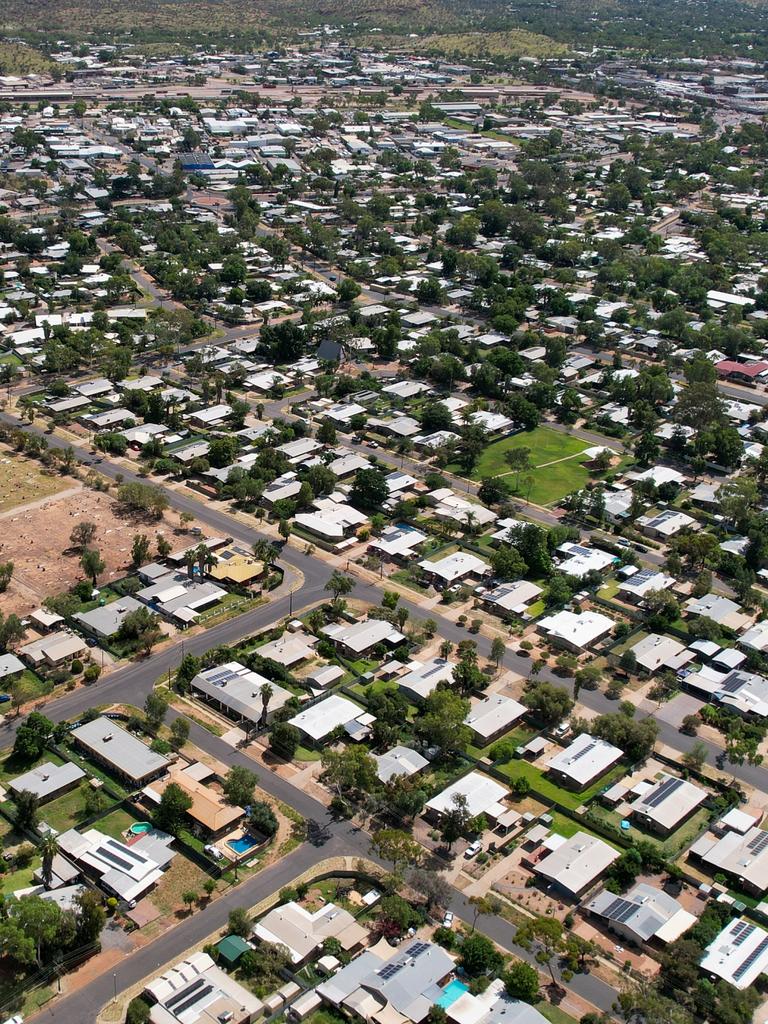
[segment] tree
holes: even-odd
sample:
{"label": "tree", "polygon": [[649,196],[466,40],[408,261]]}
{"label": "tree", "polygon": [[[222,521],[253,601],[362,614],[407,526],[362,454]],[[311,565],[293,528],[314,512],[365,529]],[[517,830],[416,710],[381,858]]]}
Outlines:
{"label": "tree", "polygon": [[511,449],[506,452],[504,458],[511,471],[516,472],[515,487],[515,491],[519,492],[520,477],[521,473],[532,469],[531,456],[532,450],[528,447],[517,447]]}
{"label": "tree", "polygon": [[651,716],[636,721],[620,711],[599,716],[590,723],[589,731],[592,735],[604,740],[623,750],[629,762],[634,763],[641,761],[648,757],[654,747],[658,733],[658,723]]}
{"label": "tree", "polygon": [[425,699],[423,711],[416,724],[417,731],[427,742],[440,748],[445,752],[452,750],[465,750],[471,739],[471,730],[463,723],[470,710],[469,701],[448,689],[436,689]]}
{"label": "tree", "polygon": [[564,720],[572,711],[574,704],[567,690],[544,681],[531,684],[522,697],[522,701],[532,712],[536,719],[546,726],[551,726]]}
{"label": "tree", "polygon": [[339,798],[343,799],[346,794],[370,794],[378,785],[377,763],[364,747],[352,746],[337,750],[328,747],[321,752],[322,781],[334,787]]}
{"label": "tree", "polygon": [[495,637],[492,642],[490,653],[491,659],[496,665],[498,669],[503,661],[506,649],[506,646],[503,640],[499,637]]}
{"label": "tree", "polygon": [[168,710],[169,705],[167,700],[160,694],[156,691],[152,691],[147,696],[144,703],[144,711],[147,721],[153,728],[157,729],[162,723]]}
{"label": "tree", "polygon": [[95,537],[97,530],[96,524],[88,521],[81,521],[72,530],[70,534],[70,543],[72,547],[81,551],[89,547]]}
{"label": "tree", "polygon": [[74,897],[76,919],[77,939],[78,945],[85,945],[95,942],[100,935],[105,923],[106,916],[99,893],[91,889],[84,888]]}
{"label": "tree", "polygon": [[171,742],[174,748],[178,750],[184,746],[188,739],[190,730],[190,723],[186,718],[178,717],[173,720],[170,725],[171,737]]}
{"label": "tree", "polygon": [[555,918],[541,917],[526,920],[516,932],[515,942],[526,950],[535,949],[537,962],[547,966],[550,972],[553,985],[558,987],[553,968],[553,959],[561,953],[564,948],[562,923]]}
{"label": "tree", "polygon": [[16,732],[12,756],[22,762],[31,762],[37,760],[42,754],[48,741],[54,730],[54,725],[50,720],[38,712],[31,712],[19,727]]}
{"label": "tree", "polygon": [[512,998],[534,1004],[540,1000],[540,984],[538,971],[530,965],[519,960],[514,962],[503,976],[506,993]]}
{"label": "tree", "polygon": [[192,913],[192,907],[198,898],[198,893],[194,890],[185,890],[182,894],[182,902],[188,906],[188,913]]}
{"label": "tree", "polygon": [[424,897],[427,910],[437,907],[443,908],[448,906],[453,894],[453,890],[451,884],[443,874],[426,868],[415,867],[407,873],[407,882],[412,889]]}
{"label": "tree", "polygon": [[251,827],[256,831],[270,838],[277,833],[279,825],[277,818],[269,804],[264,801],[257,801],[251,804],[248,821]]}
{"label": "tree", "polygon": [[228,925],[228,931],[232,934],[244,938],[249,938],[251,931],[251,920],[246,910],[242,907],[238,907],[229,912]]}
{"label": "tree", "polygon": [[459,793],[454,793],[452,800],[452,805],[447,809],[443,811],[440,818],[439,829],[441,837],[450,851],[455,842],[464,835],[468,828],[470,820],[466,795]]}
{"label": "tree", "polygon": [[276,722],[272,725],[269,735],[269,747],[272,752],[287,760],[292,760],[300,743],[300,734],[298,729],[286,722]]}
{"label": "tree", "polygon": [[[168,499],[159,488],[138,482],[122,483],[118,488],[118,501],[130,509],[146,514],[159,519],[169,505]],[[182,513],[182,523],[189,514]],[[185,522],[193,521],[193,516]]]}
{"label": "tree", "polygon": [[491,894],[487,894],[483,896],[476,896],[470,897],[468,901],[473,909],[473,922],[471,931],[474,933],[478,917],[484,915],[488,916],[498,914],[502,908],[501,900]]}
{"label": "tree", "polygon": [[491,940],[479,933],[474,933],[465,938],[460,948],[460,964],[470,978],[495,973],[503,966],[503,958]]}
{"label": "tree", "polygon": [[324,587],[325,590],[333,595],[332,605],[334,610],[334,614],[339,615],[343,610],[344,606],[343,597],[347,595],[353,590],[354,585],[353,580],[337,570],[335,570]]}
{"label": "tree", "polygon": [[461,647],[459,661],[453,672],[453,682],[458,690],[463,695],[468,695],[475,691],[483,688],[487,682],[486,677],[478,667],[477,660],[476,645],[468,643],[466,647]]}
{"label": "tree", "polygon": [[0,653],[6,653],[10,645],[15,643],[24,637],[26,630],[18,616],[12,613],[6,616],[0,611]]}
{"label": "tree", "polygon": [[274,688],[268,683],[263,683],[259,690],[262,703],[262,710],[260,718],[260,725],[262,726],[266,725],[270,701],[274,693]]}
{"label": "tree", "polygon": [[94,548],[85,548],[81,554],[80,563],[83,570],[86,576],[90,577],[94,587],[96,587],[98,576],[106,569],[106,564],[102,558],[99,551]]}
{"label": "tree", "polygon": [[162,560],[168,557],[172,551],[173,547],[171,543],[164,534],[158,533],[156,536],[156,547],[158,555]]}
{"label": "tree", "polygon": [[55,857],[59,851],[59,844],[55,833],[48,831],[42,837],[38,845],[38,851],[41,857],[41,876],[43,883],[46,888],[50,888],[53,875],[53,862]]}
{"label": "tree", "polygon": [[150,541],[148,536],[144,534],[136,534],[133,538],[131,550],[131,564],[134,569],[139,567],[147,562],[150,550]]}
{"label": "tree", "polygon": [[396,873],[400,873],[409,864],[417,866],[423,858],[424,850],[407,832],[397,829],[383,829],[374,833],[371,838],[371,850],[382,859],[392,863]]}
{"label": "tree", "polygon": [[357,471],[352,487],[349,493],[349,500],[350,504],[365,511],[374,511],[380,508],[389,497],[389,493],[384,475],[380,470],[373,468],[365,468]]}
{"label": "tree", "polygon": [[19,827],[28,831],[33,831],[39,820],[39,797],[33,792],[26,790],[22,790],[15,793],[13,799],[15,806],[15,813],[16,821]]}
{"label": "tree", "polygon": [[186,812],[192,807],[192,798],[176,783],[170,783],[163,791],[158,807],[155,813],[155,823],[159,829],[175,836],[183,826]]}
{"label": "tree", "polygon": [[707,759],[709,752],[707,745],[702,740],[697,740],[690,749],[683,754],[681,760],[685,767],[693,770],[700,771]]}
{"label": "tree", "polygon": [[337,432],[332,420],[324,419],[321,423],[317,431],[317,440],[322,444],[331,446],[337,444]]}
{"label": "tree", "polygon": [[228,771],[222,787],[227,802],[234,806],[245,807],[253,803],[255,786],[257,781],[255,774],[246,767],[239,765],[233,765]]}

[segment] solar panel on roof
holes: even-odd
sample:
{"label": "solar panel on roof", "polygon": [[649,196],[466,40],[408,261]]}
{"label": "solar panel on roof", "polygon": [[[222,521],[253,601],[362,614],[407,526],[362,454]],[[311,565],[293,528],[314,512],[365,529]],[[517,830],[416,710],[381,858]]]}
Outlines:
{"label": "solar panel on roof", "polygon": [[183,1001],[205,984],[205,978],[199,977],[190,985],[172,995],[167,1001],[165,1005],[169,1008],[173,1007],[178,1003]]}
{"label": "solar panel on roof", "polygon": [[417,942],[408,949],[407,953],[414,958],[417,958],[430,948],[430,944],[423,942]]}
{"label": "solar panel on roof", "polygon": [[386,964],[379,973],[380,980],[389,980],[401,970],[403,966],[400,962],[395,964]]}
{"label": "solar panel on roof", "polygon": [[735,672],[732,678],[727,679],[723,686],[721,688],[721,692],[728,693],[734,693],[743,686],[745,681],[741,674]]}
{"label": "solar panel on roof", "polygon": [[214,989],[212,984],[206,984],[204,988],[196,992],[189,998],[178,1006],[175,1011],[175,1015],[178,1017],[204,998],[208,996]]}
{"label": "solar panel on roof", "polygon": [[626,922],[634,914],[638,908],[632,901],[625,901],[625,906],[621,908],[614,918],[614,922],[621,923]]}
{"label": "solar panel on roof", "polygon": [[755,931],[756,925],[745,923],[745,927],[740,932],[733,940],[733,946],[739,946]]}
{"label": "solar panel on roof", "polygon": [[650,808],[655,808],[683,785],[684,780],[676,778],[668,778],[661,784],[657,790],[646,802],[646,806]]}
{"label": "solar panel on roof", "polygon": [[747,849],[756,854],[762,852],[768,845],[768,832],[764,832],[764,833],[752,839],[747,845]]}
{"label": "solar panel on roof", "polygon": [[733,976],[735,980],[739,980],[768,948],[768,935],[766,935],[757,946],[749,955],[742,964],[739,965],[734,972]]}
{"label": "solar panel on roof", "polygon": [[628,905],[634,908],[634,904],[627,900],[621,897],[618,897],[612,901],[604,911],[605,916],[615,920],[617,914],[621,913],[624,908]]}
{"label": "solar panel on roof", "polygon": [[577,761],[593,750],[598,745],[594,742],[590,743],[582,749],[578,751],[569,758],[569,764]]}

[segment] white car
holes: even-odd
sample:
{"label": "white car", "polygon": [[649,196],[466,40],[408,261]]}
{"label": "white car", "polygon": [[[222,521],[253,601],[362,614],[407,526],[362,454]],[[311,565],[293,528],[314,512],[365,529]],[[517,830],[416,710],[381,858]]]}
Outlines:
{"label": "white car", "polygon": [[480,840],[475,840],[466,850],[464,855],[466,859],[470,859],[476,856],[482,849],[482,844]]}
{"label": "white car", "polygon": [[17,1014],[7,1019],[3,1024],[23,1024],[24,1019],[22,1014]]}
{"label": "white car", "polygon": [[218,860],[222,859],[224,855],[221,850],[211,844],[209,844],[204,847],[204,851],[214,859],[218,861]]}
{"label": "white car", "polygon": [[452,911],[448,910],[445,914],[441,925],[445,928],[453,928],[454,914]]}

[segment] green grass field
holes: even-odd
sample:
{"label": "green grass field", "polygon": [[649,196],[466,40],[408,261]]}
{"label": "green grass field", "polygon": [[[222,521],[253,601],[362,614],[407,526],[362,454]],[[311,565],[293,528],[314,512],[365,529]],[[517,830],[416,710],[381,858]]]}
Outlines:
{"label": "green grass field", "polygon": [[626,773],[621,764],[615,767],[596,782],[582,791],[577,793],[564,788],[552,781],[538,768],[526,761],[519,759],[514,759],[506,764],[497,766],[500,771],[512,779],[523,778],[528,780],[534,792],[567,808],[573,810],[588,802],[604,789],[613,784]]}
{"label": "green grass field", "polygon": [[[590,445],[584,440],[540,426],[530,432],[523,432],[490,444],[481,455],[471,474],[472,479],[477,480],[487,477],[502,476],[516,494],[537,505],[550,505],[560,500],[567,494],[584,487],[591,478],[587,468],[582,465],[579,457]],[[505,457],[507,452],[522,448],[530,448],[531,470],[520,472],[518,491],[518,473],[510,469]],[[458,472],[458,466],[450,466],[451,471]],[[531,479],[530,492],[526,480]]]}

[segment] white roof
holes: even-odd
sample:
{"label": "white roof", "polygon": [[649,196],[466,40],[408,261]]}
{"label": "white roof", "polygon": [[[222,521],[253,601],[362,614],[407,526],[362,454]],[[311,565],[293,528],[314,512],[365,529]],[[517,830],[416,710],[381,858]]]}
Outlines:
{"label": "white roof", "polygon": [[620,855],[618,851],[595,836],[579,831],[569,838],[536,864],[534,869],[536,873],[558,884],[567,891],[577,895],[600,876]]}
{"label": "white roof", "polygon": [[344,697],[334,694],[305,709],[289,720],[291,724],[297,727],[314,740],[321,739],[340,726],[344,726],[365,713],[364,709]]}
{"label": "white roof", "polygon": [[768,971],[768,933],[755,924],[735,917],[718,935],[707,948],[700,965],[703,971],[723,979],[738,989],[745,989],[754,983],[760,975]]}
{"label": "white roof", "polygon": [[510,726],[526,712],[526,707],[512,698],[499,694],[495,694],[477,702],[471,708],[464,721],[475,733],[484,738],[490,737]]}
{"label": "white roof", "polygon": [[552,757],[545,766],[550,770],[563,775],[577,785],[584,786],[597,777],[608,771],[623,755],[622,750],[600,739],[583,732],[569,746]]}
{"label": "white roof", "polygon": [[457,551],[436,561],[423,560],[419,562],[419,567],[449,583],[459,580],[470,574],[483,575],[490,571],[490,566],[482,559],[470,553],[462,551]]}
{"label": "white roof", "polygon": [[577,647],[583,648],[594,642],[603,636],[613,628],[615,622],[607,616],[600,613],[586,611],[578,614],[563,610],[555,614],[545,617],[539,621],[539,626],[551,636],[560,638]]}
{"label": "white roof", "polygon": [[429,762],[418,752],[402,745],[398,745],[380,755],[373,755],[377,765],[377,774],[379,779],[385,783],[398,776],[411,776],[425,767]]}
{"label": "white roof", "polygon": [[473,817],[489,810],[502,803],[508,795],[508,790],[502,785],[477,771],[472,771],[466,775],[450,785],[440,793],[427,802],[426,807],[438,813],[443,813],[454,808],[454,796],[461,795],[467,798],[467,808],[469,815]]}

